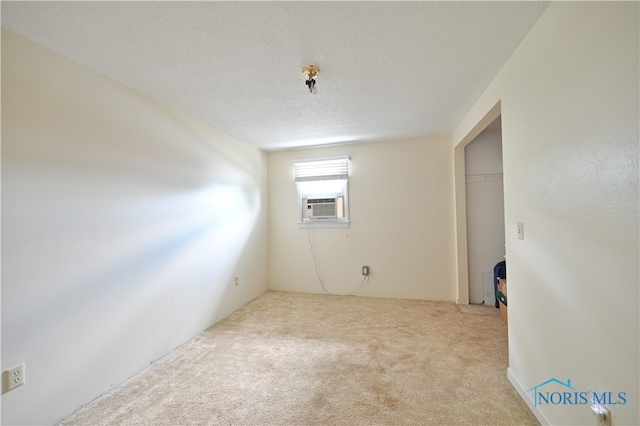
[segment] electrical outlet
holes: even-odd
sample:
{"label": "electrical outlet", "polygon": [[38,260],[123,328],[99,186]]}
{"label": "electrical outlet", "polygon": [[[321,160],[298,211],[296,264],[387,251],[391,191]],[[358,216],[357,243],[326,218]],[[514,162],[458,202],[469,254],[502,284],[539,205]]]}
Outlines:
{"label": "electrical outlet", "polygon": [[25,364],[23,363],[10,369],[6,371],[6,376],[7,380],[6,385],[6,392],[10,391],[24,384],[25,382]]}
{"label": "electrical outlet", "polygon": [[369,274],[369,266],[362,266],[362,275],[364,276],[368,276]]}
{"label": "electrical outlet", "polygon": [[236,275],[234,280],[234,284],[235,286],[239,286],[240,282],[239,280],[239,276]]}

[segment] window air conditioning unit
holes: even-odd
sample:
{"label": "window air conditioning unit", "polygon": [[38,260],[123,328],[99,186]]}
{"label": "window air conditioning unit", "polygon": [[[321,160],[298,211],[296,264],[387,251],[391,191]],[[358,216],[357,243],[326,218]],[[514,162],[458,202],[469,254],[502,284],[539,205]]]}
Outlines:
{"label": "window air conditioning unit", "polygon": [[333,219],[337,218],[337,207],[336,198],[308,198],[306,201],[306,215],[309,220],[316,220]]}

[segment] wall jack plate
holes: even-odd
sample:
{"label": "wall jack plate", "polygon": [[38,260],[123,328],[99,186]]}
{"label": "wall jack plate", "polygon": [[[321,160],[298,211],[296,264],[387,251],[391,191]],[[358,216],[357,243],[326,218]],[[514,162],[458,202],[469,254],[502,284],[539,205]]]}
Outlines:
{"label": "wall jack plate", "polygon": [[597,426],[611,426],[611,415],[610,410],[605,407],[604,405],[595,403],[591,405],[591,409],[593,413],[597,418]]}
{"label": "wall jack plate", "polygon": [[364,276],[368,276],[369,274],[369,266],[362,266],[362,275]]}
{"label": "wall jack plate", "polygon": [[26,380],[25,371],[25,364],[23,363],[8,370],[3,373],[3,393],[8,392],[24,384]]}

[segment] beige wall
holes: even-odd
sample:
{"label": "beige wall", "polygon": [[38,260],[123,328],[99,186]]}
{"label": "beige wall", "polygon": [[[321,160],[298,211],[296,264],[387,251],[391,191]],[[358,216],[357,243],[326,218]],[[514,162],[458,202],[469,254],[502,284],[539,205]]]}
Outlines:
{"label": "beige wall", "polygon": [[[531,388],[551,378],[570,382],[578,391],[626,392],[626,405],[611,404],[613,424],[639,424],[639,253],[638,204],[639,82],[638,2],[553,2],[455,132],[452,140],[457,147],[465,144],[485,115],[499,102],[502,112],[506,234],[508,273],[510,380],[529,404],[534,400]],[[541,421],[556,424],[595,424],[588,405],[543,405],[532,408]],[[516,240],[516,224],[524,221],[525,240]],[[551,386],[548,391],[566,390]]]}
{"label": "beige wall", "polygon": [[[155,102],[3,29],[2,34],[2,370],[26,362],[26,384],[2,396],[2,424],[52,424],[127,378],[267,290],[266,154],[161,104]],[[233,286],[233,275],[240,275],[240,287]]]}
{"label": "beige wall", "polygon": [[306,230],[298,228],[296,186],[293,180],[292,162],[297,159],[342,155],[349,155],[351,168],[349,185],[351,225],[349,229],[313,229],[309,231],[321,278],[331,293],[341,294],[353,292],[361,281],[361,265],[369,265],[371,269],[370,281],[364,283],[356,294],[366,296],[444,300],[455,300],[455,285],[453,231],[453,201],[451,140],[447,135],[407,140],[337,146],[313,149],[295,150],[268,153],[269,199],[269,266],[270,289],[303,292],[324,293],[317,279]]}

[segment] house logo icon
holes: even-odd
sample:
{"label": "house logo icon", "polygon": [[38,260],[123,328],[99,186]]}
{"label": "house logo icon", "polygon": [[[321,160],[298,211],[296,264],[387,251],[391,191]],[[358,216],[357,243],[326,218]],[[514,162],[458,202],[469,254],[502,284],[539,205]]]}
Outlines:
{"label": "house logo icon", "polygon": [[543,394],[539,389],[552,383],[556,383],[566,388],[565,391],[567,392],[553,392],[559,394],[564,394],[569,393],[569,390],[576,392],[578,391],[571,384],[571,380],[567,378],[567,382],[565,383],[561,381],[556,378],[551,378],[527,390],[527,392],[534,391],[534,407],[537,407],[541,401],[548,403],[550,399],[545,397],[549,395],[549,393]]}

